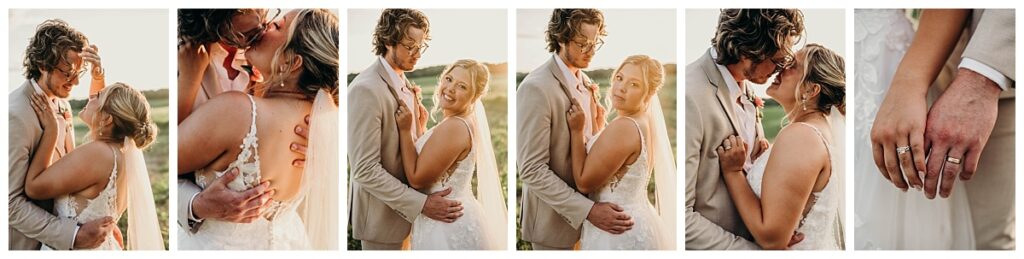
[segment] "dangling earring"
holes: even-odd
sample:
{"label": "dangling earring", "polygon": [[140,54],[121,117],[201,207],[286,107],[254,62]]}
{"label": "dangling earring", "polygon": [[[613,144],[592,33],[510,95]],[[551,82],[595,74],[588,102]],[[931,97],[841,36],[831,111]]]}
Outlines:
{"label": "dangling earring", "polygon": [[801,97],[801,102],[802,110],[805,111],[807,110],[806,105],[806,97],[804,96]]}

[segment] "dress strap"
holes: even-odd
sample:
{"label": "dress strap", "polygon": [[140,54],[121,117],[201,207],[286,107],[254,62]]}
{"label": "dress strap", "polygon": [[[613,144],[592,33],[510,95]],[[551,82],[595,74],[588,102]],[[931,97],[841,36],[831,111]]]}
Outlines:
{"label": "dress strap", "polygon": [[471,125],[467,120],[461,117],[457,116],[452,116],[450,117],[455,118],[462,122],[467,128],[468,131],[471,139],[471,143],[473,143],[474,139],[473,133],[474,133],[473,127]]}
{"label": "dress strap", "polygon": [[117,164],[118,166],[117,160],[118,162],[118,153],[116,148],[112,145],[108,145],[110,148],[114,156],[113,163],[113,168],[111,173],[109,177],[108,178],[108,184],[112,184],[117,176],[118,169]]}
{"label": "dress strap", "polygon": [[625,116],[621,116],[623,117],[630,120],[635,126],[637,130],[640,135],[641,141],[641,145],[642,151],[646,152],[646,139],[643,131],[639,124],[634,118]]}

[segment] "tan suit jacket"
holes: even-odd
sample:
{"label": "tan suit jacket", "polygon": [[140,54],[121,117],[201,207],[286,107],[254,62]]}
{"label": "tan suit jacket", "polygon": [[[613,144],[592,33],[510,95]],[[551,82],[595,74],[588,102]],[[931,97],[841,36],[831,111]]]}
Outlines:
{"label": "tan suit jacket", "polygon": [[402,242],[410,232],[412,222],[420,213],[428,196],[410,187],[403,168],[399,147],[399,134],[394,114],[397,109],[398,95],[391,86],[396,82],[390,82],[387,68],[377,59],[350,83],[347,95],[348,105],[348,160],[350,167],[349,207],[353,238],[359,240],[393,244]]}

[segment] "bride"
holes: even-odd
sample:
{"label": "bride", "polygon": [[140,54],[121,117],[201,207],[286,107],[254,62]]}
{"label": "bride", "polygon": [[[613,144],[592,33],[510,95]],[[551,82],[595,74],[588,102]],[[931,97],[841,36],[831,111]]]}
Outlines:
{"label": "bride", "polygon": [[[269,184],[268,205],[260,210],[251,212],[260,216],[250,223],[236,223],[209,219],[196,234],[179,229],[181,249],[261,250],[268,249],[337,249],[337,186],[339,170],[337,160],[337,125],[338,49],[339,32],[337,16],[326,9],[301,9],[292,11],[272,22],[262,36],[245,54],[258,78],[264,79],[251,93],[229,92],[217,96],[201,106],[179,125],[178,174],[196,172],[196,184],[204,188],[231,169],[238,169],[238,176],[227,187],[240,192],[263,183]],[[292,133],[292,127],[300,123],[308,113],[310,122],[309,137],[305,168],[291,166],[295,155],[287,147],[299,137]]]}
{"label": "bride", "polygon": [[[485,65],[474,60],[463,59],[448,66],[441,74],[434,95],[434,113],[440,111],[443,116],[442,120],[416,140],[413,140],[413,113],[401,101],[395,114],[400,134],[400,150],[405,173],[411,187],[425,193],[450,191],[446,198],[462,202],[464,215],[454,222],[442,222],[420,215],[413,222],[410,244],[413,250],[505,250],[506,209],[498,179],[498,173],[485,112],[480,99],[488,90],[489,71]],[[476,198],[472,186],[474,171],[477,179]]]}
{"label": "bride", "polygon": [[[634,219],[633,229],[621,234],[611,234],[600,229],[588,222],[584,223],[580,243],[582,250],[669,250],[674,248],[675,212],[675,166],[659,99],[657,93],[664,81],[664,72],[661,63],[647,55],[634,55],[627,58],[613,73],[611,81],[610,100],[618,116],[586,144],[583,133],[586,119],[579,104],[574,101],[567,115],[570,132],[570,145],[573,174],[577,189],[597,201],[616,203]],[[652,170],[655,176],[658,208],[649,202],[647,192]]]}
{"label": "bride", "polygon": [[[845,88],[844,59],[835,52],[818,44],[809,44],[797,53],[791,68],[782,69],[766,92],[780,103],[790,124],[781,129],[773,146],[757,159],[748,173],[743,171],[746,145],[738,136],[729,136],[718,149],[723,177],[731,197],[744,223],[750,231],[757,244],[766,249],[843,250],[842,223],[841,217],[843,188],[842,179],[842,134]],[[790,240],[795,233],[804,234],[803,240],[789,248]]]}
{"label": "bride", "polygon": [[[872,127],[872,125],[891,124],[896,116],[900,124],[918,124],[919,135],[923,134],[928,105],[924,93],[913,95],[914,89],[927,89],[937,77],[946,59],[951,53],[962,31],[970,10],[923,10],[916,35],[910,20],[902,9],[884,10],[856,10],[855,38],[857,58],[856,67],[857,115],[855,137],[857,159],[854,168],[858,175],[855,183],[856,249],[898,249],[915,250],[954,249],[975,249],[973,225],[966,192],[954,191],[948,199],[928,199],[920,190],[907,192],[894,186],[898,182],[907,190],[906,182],[918,187],[921,181],[911,169],[903,175],[887,176],[873,161],[873,135],[898,139],[893,127]],[[963,181],[955,181],[954,190],[964,190]],[[885,121],[875,116],[883,114],[890,119]],[[916,109],[921,115],[915,119],[911,117]],[[904,141],[910,137],[902,135]]]}
{"label": "bride", "polygon": [[[141,151],[156,139],[157,129],[151,120],[149,105],[145,97],[137,90],[123,83],[116,83],[99,90],[94,90],[80,116],[90,130],[89,136],[92,140],[75,149],[58,161],[51,161],[60,130],[49,101],[41,95],[32,95],[32,106],[43,127],[43,136],[38,150],[34,155],[26,177],[25,190],[28,196],[36,200],[55,199],[54,207],[57,217],[72,218],[81,223],[107,217],[113,218],[114,223],[127,211],[128,217],[127,246],[129,250],[164,250],[147,168]],[[97,250],[122,250],[123,246],[119,232],[109,233]]]}

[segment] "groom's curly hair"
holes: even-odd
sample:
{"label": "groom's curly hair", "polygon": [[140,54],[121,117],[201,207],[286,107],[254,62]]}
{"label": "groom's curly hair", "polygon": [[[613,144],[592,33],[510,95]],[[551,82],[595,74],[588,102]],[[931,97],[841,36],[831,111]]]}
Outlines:
{"label": "groom's curly hair", "polygon": [[374,30],[372,42],[375,55],[382,56],[387,53],[387,46],[395,46],[402,42],[407,36],[406,33],[408,28],[412,27],[423,30],[427,40],[430,40],[430,23],[427,17],[423,12],[413,9],[385,9],[381,14]]}
{"label": "groom's curly hair", "polygon": [[603,13],[597,9],[555,9],[552,14],[545,33],[545,39],[547,43],[548,52],[557,53],[562,49],[559,43],[567,43],[579,36],[579,29],[582,24],[592,24],[598,26],[598,36],[606,36],[607,32],[605,29],[605,25]]}
{"label": "groom's curly hair", "polygon": [[88,42],[87,37],[64,21],[59,19],[51,19],[45,21],[37,26],[35,33],[26,49],[23,64],[25,78],[31,80],[38,80],[41,76],[43,70],[50,71],[56,69],[59,64],[67,62],[65,54],[69,49],[77,52],[81,52]]}
{"label": "groom's curly hair", "polygon": [[723,9],[720,15],[716,34],[711,42],[718,55],[716,63],[722,65],[728,65],[738,63],[744,57],[751,59],[755,64],[770,59],[777,51],[785,51],[790,56],[794,55],[790,47],[796,42],[789,42],[790,37],[802,35],[804,29],[802,12],[797,9]]}

